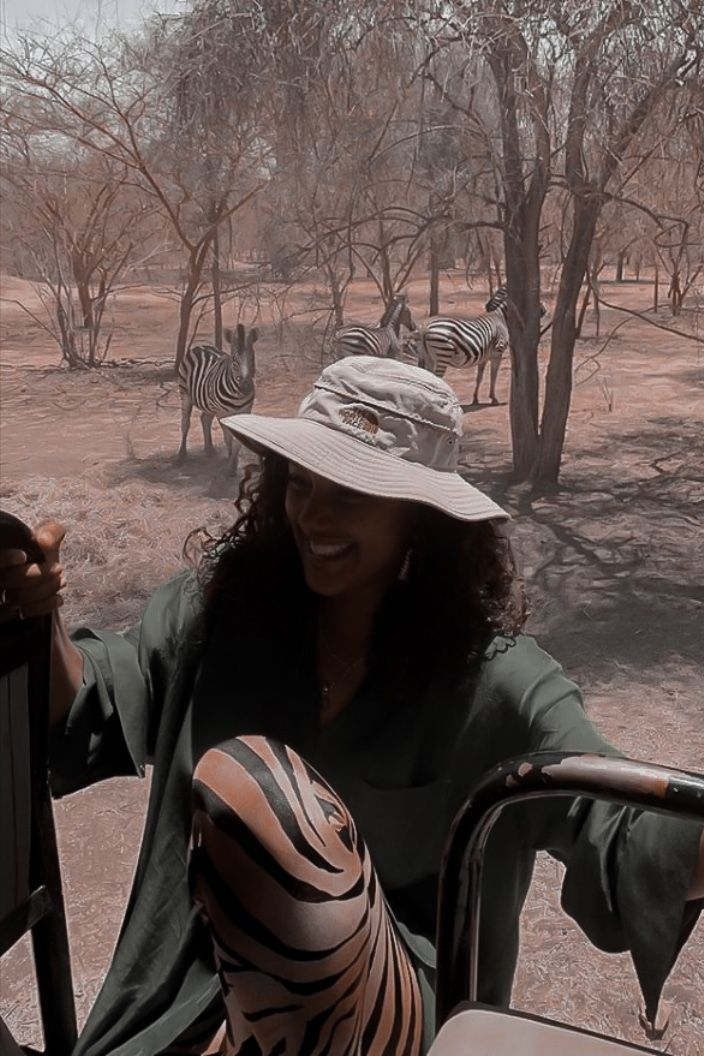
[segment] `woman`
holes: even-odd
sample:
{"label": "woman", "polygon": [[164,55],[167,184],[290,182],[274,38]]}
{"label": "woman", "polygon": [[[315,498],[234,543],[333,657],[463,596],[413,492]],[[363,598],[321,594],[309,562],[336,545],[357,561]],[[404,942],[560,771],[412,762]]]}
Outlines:
{"label": "woman", "polygon": [[[413,1056],[426,1051],[433,1036],[434,915],[440,857],[451,818],[480,774],[506,757],[538,749],[614,752],[586,719],[578,690],[522,630],[525,609],[499,507],[456,473],[463,414],[451,387],[418,367],[355,356],[325,369],[293,420],[241,415],[225,421],[237,437],[263,454],[261,473],[243,482],[234,528],[207,548],[196,577],[186,571],[155,592],[139,625],[123,634],[80,628],[70,641],[56,616],[51,755],[52,787],[58,796],[105,777],[154,769],[148,815],[134,887],[111,968],[75,1052],[77,1056],[197,1053],[361,1053],[365,1056]],[[566,865],[562,904],[598,946],[631,950],[651,1018],[665,979],[697,918],[704,889],[704,843],[698,826],[602,804],[557,800],[506,810],[490,844],[484,879],[480,998],[507,1005],[518,948],[518,920],[537,848],[546,848]],[[45,572],[18,553],[6,557],[0,583],[24,614],[58,610],[64,582],[58,555],[62,532],[53,526],[36,533],[50,559]]]}

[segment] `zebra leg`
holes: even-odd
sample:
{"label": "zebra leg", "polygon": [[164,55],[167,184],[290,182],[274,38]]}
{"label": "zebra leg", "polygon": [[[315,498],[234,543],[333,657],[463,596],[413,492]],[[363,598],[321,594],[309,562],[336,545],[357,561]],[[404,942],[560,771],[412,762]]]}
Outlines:
{"label": "zebra leg", "polygon": [[476,382],[473,397],[472,404],[476,406],[479,402],[479,389],[482,381],[486,363],[486,360],[480,360],[477,366]]}
{"label": "zebra leg", "polygon": [[227,451],[229,465],[227,473],[231,476],[236,476],[238,471],[238,463],[240,451],[242,446],[231,431],[221,424],[221,427]]}
{"label": "zebra leg", "polygon": [[185,390],[181,390],[181,441],[177,456],[177,461],[182,461],[186,458],[187,450],[187,437],[189,430],[193,403]]}
{"label": "zebra leg", "polygon": [[490,364],[490,397],[492,405],[498,405],[499,402],[496,396],[496,384],[498,373],[500,367],[502,355],[500,354],[492,358]]}
{"label": "zebra leg", "polygon": [[422,1044],[422,1006],[418,982],[409,957],[393,924],[367,850],[347,810],[330,786],[290,748],[259,735],[231,739],[203,754],[193,778],[193,832],[189,874],[193,898],[211,936],[227,1017],[228,1056],[294,1054],[313,1056],[342,1052],[354,1056],[418,1056]]}
{"label": "zebra leg", "polygon": [[204,442],[204,449],[206,456],[210,457],[216,452],[212,440],[212,423],[214,415],[210,412],[204,410],[200,412]]}

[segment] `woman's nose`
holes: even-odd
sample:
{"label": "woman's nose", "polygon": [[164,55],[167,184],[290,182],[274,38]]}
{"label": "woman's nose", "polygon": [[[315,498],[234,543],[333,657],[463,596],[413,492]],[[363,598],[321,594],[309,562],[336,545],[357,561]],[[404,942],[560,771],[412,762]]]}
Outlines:
{"label": "woman's nose", "polygon": [[313,488],[306,497],[300,508],[298,520],[300,527],[307,533],[328,526],[331,521],[331,507],[326,497]]}

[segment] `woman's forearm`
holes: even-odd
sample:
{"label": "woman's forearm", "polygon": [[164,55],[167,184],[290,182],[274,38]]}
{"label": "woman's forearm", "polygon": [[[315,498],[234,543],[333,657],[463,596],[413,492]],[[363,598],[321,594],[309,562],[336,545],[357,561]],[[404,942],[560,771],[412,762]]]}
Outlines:
{"label": "woman's forearm", "polygon": [[687,900],[692,900],[704,898],[704,829],[700,838],[698,859],[695,867],[694,872],[687,896]]}
{"label": "woman's forearm", "polygon": [[59,610],[52,612],[52,656],[51,663],[50,728],[53,729],[63,723],[83,681],[84,656],[71,641]]}

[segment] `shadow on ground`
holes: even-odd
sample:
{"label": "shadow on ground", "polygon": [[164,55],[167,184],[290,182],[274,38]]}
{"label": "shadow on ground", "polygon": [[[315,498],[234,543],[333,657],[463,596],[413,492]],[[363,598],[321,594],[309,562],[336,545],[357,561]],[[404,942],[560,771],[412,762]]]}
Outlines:
{"label": "shadow on ground", "polygon": [[146,483],[163,485],[174,491],[209,498],[235,498],[238,492],[238,482],[247,463],[244,455],[241,460],[239,476],[232,476],[224,449],[220,445],[212,456],[206,456],[201,448],[189,454],[185,460],[179,462],[174,454],[161,452],[142,458],[128,458],[112,465],[107,473],[108,486],[117,486],[131,480],[138,480]]}
{"label": "shadow on ground", "polygon": [[[704,436],[688,419],[660,418],[634,434],[624,433],[618,452],[596,442],[571,453],[560,488],[548,495],[539,495],[505,475],[493,474],[486,463],[467,470],[467,479],[484,488],[513,515],[512,536],[527,583],[533,616],[528,628],[574,672],[588,669],[591,680],[608,677],[623,664],[656,675],[659,666],[681,658],[695,665],[701,663],[704,620],[704,574],[693,578],[691,568],[704,569],[704,534],[701,529],[704,506]],[[682,559],[683,539],[689,540],[690,554]],[[633,465],[629,476],[620,465]]]}

